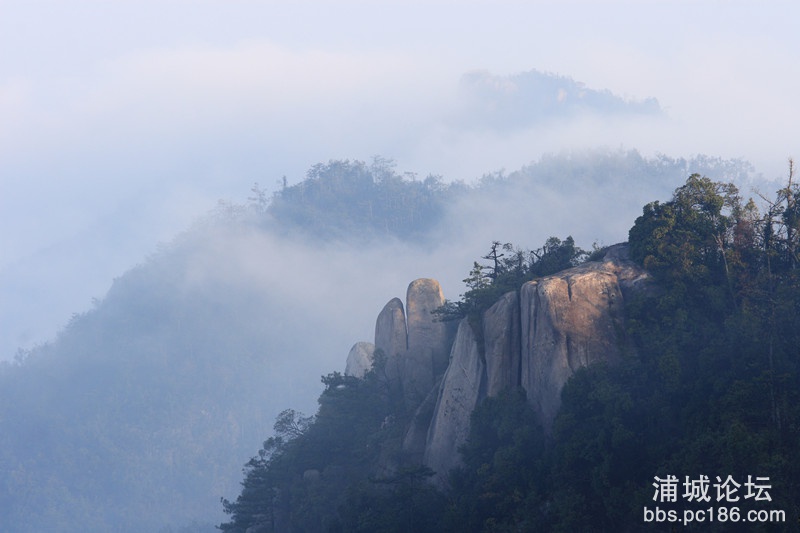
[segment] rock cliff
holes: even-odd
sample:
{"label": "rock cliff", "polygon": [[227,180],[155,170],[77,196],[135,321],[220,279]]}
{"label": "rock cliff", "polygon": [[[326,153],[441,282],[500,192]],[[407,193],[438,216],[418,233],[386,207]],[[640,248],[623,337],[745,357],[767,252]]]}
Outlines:
{"label": "rock cliff", "polygon": [[[385,378],[389,387],[395,396],[403,399],[406,412],[413,413],[402,443],[402,454],[406,462],[420,464],[423,459],[431,417],[438,395],[438,387],[447,368],[454,332],[452,325],[437,321],[432,312],[444,304],[444,296],[439,282],[432,279],[417,279],[409,285],[406,294],[406,305],[398,298],[392,298],[379,313],[375,328],[374,353],[381,353],[386,359]],[[381,468],[387,474],[402,465],[389,458],[384,458]],[[348,358],[359,358],[353,352],[360,343],[356,343]],[[352,376],[357,367],[354,362]]]}
{"label": "rock cliff", "polygon": [[619,356],[623,340],[619,338],[623,330],[622,311],[623,300],[617,276],[611,271],[588,265],[566,271],[557,275],[526,283],[520,290],[521,317],[521,386],[527,391],[529,401],[537,412],[546,429],[551,425],[560,404],[560,392],[567,380],[577,369],[598,361],[613,360]]}
{"label": "rock cliff", "polygon": [[442,381],[434,413],[428,429],[427,440],[424,450],[423,463],[440,475],[449,471],[453,466],[452,455],[458,451],[452,447],[464,442],[469,432],[470,416],[480,400],[485,397],[486,367],[472,328],[466,319],[460,322],[455,341],[452,348],[452,358]]}
{"label": "rock cliff", "polygon": [[451,344],[453,339],[452,328],[445,323],[436,321],[432,312],[443,305],[445,300],[440,284],[434,279],[419,279],[412,282],[407,289],[405,309],[400,298],[392,298],[384,307],[376,319],[374,346],[376,351],[380,350],[386,357],[386,373],[391,385],[401,391],[409,407],[413,410],[429,395],[434,384],[447,368]]}
{"label": "rock cliff", "polygon": [[437,377],[447,369],[452,338],[449,334],[447,324],[436,321],[432,312],[444,304],[445,299],[438,281],[431,279],[418,279],[410,284],[407,290],[407,315],[408,349],[405,355],[405,370],[401,378],[405,397],[412,403],[417,403],[428,395]]}
{"label": "rock cliff", "polygon": [[[646,273],[628,259],[627,244],[611,246],[602,261],[591,262],[524,284],[519,290],[505,294],[482,315],[482,341],[465,318],[460,322],[455,337],[446,324],[433,321],[431,311],[445,302],[438,282],[428,279],[413,281],[407,290],[406,316],[399,298],[392,299],[380,313],[376,325],[375,349],[387,354],[387,375],[394,376],[409,407],[419,411],[408,431],[405,445],[408,456],[435,470],[439,484],[445,482],[447,472],[459,463],[458,448],[467,438],[471,413],[482,400],[507,388],[523,387],[546,432],[550,431],[561,402],[561,390],[568,379],[580,368],[601,361],[613,362],[629,347],[624,332],[624,305],[634,292],[645,290]],[[430,414],[431,408],[419,409],[420,405],[430,404],[435,396],[435,406]]]}
{"label": "rock cliff", "polygon": [[374,344],[376,350],[382,350],[387,357],[392,358],[396,358],[408,349],[406,320],[403,303],[399,298],[393,298],[384,307],[378,316],[376,322]]}
{"label": "rock cliff", "polygon": [[509,386],[515,386],[520,383],[521,361],[520,307],[518,292],[509,292],[503,296],[491,307],[486,311],[483,317],[483,331],[487,386],[486,392],[487,396],[493,396]]}

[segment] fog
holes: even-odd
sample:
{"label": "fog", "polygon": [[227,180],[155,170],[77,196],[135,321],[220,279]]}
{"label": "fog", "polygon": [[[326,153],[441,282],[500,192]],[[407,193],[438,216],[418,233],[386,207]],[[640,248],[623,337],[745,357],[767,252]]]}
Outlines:
{"label": "fog", "polygon": [[[342,369],[352,343],[373,340],[376,314],[418,277],[435,277],[451,300],[465,291],[462,280],[494,239],[536,249],[547,237],[572,235],[581,248],[622,242],[645,202],[665,198],[692,171],[708,172],[716,179],[736,179],[747,196],[753,183],[770,195],[783,175],[800,133],[800,68],[794,60],[800,39],[793,25],[800,10],[795,3],[623,1],[371,2],[207,0],[129,1],[0,0],[0,362],[34,348],[29,374],[0,395],[5,411],[37,414],[0,436],[5,464],[55,453],[56,475],[32,459],[29,476],[13,479],[43,497],[65,496],[47,507],[41,523],[81,523],[97,493],[122,502],[130,490],[132,515],[153,502],[153,522],[169,510],[174,524],[221,519],[218,497],[236,497],[241,465],[257,451],[278,411],[290,407],[313,414],[321,374]],[[371,161],[374,155],[395,160],[397,174],[485,186],[452,202],[423,240],[405,241],[392,237],[321,240],[226,222],[221,213],[245,204],[255,182],[269,193],[302,181],[313,164],[335,160]],[[686,159],[686,165],[645,179],[630,149],[652,159],[660,154]],[[730,171],[690,159],[697,154],[750,161],[753,172]],[[102,441],[99,469],[107,475],[92,477],[82,463],[87,439]],[[171,490],[198,490],[191,509],[168,510]],[[227,466],[185,442],[211,444]],[[118,487],[113,461],[125,472],[143,471]],[[99,403],[76,389],[111,388]],[[106,376],[102,362],[119,359],[118,375]],[[162,399],[161,378],[181,389]],[[152,471],[166,476],[151,496]],[[508,177],[509,186],[491,186],[491,176]],[[176,329],[166,342],[158,320]],[[79,490],[70,484],[74,473],[88,484]],[[37,506],[21,498],[14,512]],[[36,423],[54,420],[50,435]]]}
{"label": "fog", "polygon": [[[348,351],[356,341],[373,341],[376,317],[386,303],[395,296],[404,301],[408,284],[419,277],[433,277],[441,283],[446,298],[457,301],[466,288],[463,282],[476,260],[487,254],[492,241],[510,242],[521,248],[536,249],[549,237],[574,237],[577,244],[587,250],[626,241],[628,232],[643,205],[655,199],[666,199],[690,172],[700,172],[716,179],[728,178],[744,184],[754,177],[745,164],[730,166],[702,160],[672,161],[658,174],[659,165],[632,152],[598,149],[546,156],[517,172],[484,177],[477,185],[454,198],[424,237],[410,241],[387,235],[320,240],[297,228],[286,233],[285,226],[250,226],[240,213],[244,206],[224,203],[148,261],[154,279],[172,280],[183,291],[214,292],[211,301],[227,307],[256,330],[263,324],[262,344],[255,349],[274,362],[268,375],[263,376],[264,386],[272,391],[271,403],[262,405],[266,420],[288,406],[313,414],[319,386],[318,375],[343,370]],[[252,292],[252,299],[236,295]]]}
{"label": "fog", "polygon": [[[745,2],[459,2],[298,2],[288,6],[275,2],[105,2],[9,1],[0,8],[0,151],[0,298],[3,302],[0,358],[10,359],[17,350],[49,339],[73,312],[84,310],[107,290],[113,278],[210,209],[219,198],[243,200],[254,181],[271,188],[283,176],[297,183],[310,165],[334,158],[367,159],[377,154],[395,159],[407,171],[469,181],[499,169],[515,170],[550,151],[598,145],[685,156],[699,153],[749,159],[768,179],[782,175],[798,129],[800,74],[793,55],[799,37],[790,24],[799,8],[787,1],[756,6]],[[532,69],[555,73],[632,100],[657,99],[663,111],[659,116],[577,117],[505,130],[495,122],[462,127],[467,112],[460,83],[464,75],[482,70],[501,80]]]}

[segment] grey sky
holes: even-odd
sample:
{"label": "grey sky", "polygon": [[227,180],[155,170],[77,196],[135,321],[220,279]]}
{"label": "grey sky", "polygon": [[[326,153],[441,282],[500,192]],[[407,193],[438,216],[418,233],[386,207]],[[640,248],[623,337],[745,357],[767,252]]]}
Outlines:
{"label": "grey sky", "polygon": [[[46,340],[75,311],[86,309],[92,297],[101,297],[113,279],[222,198],[243,200],[254,181],[271,188],[283,174],[296,183],[311,164],[333,158],[367,159],[377,154],[396,159],[400,169],[469,180],[499,168],[515,169],[548,151],[581,146],[619,146],[679,156],[701,153],[750,159],[768,179],[782,175],[800,137],[800,70],[797,2],[689,1],[428,1],[424,2],[199,0],[0,1],[0,303],[0,360],[13,355],[13,347]],[[449,119],[459,112],[459,78],[466,72],[483,69],[501,77],[532,69],[566,75],[591,87],[634,98],[657,97],[667,118],[604,121],[591,119],[504,135],[491,131],[459,131]]]}

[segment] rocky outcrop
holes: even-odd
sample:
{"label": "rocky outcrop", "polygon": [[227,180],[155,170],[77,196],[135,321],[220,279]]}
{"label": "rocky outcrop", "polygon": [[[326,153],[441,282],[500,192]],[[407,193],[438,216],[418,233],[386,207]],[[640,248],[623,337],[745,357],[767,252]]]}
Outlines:
{"label": "rocky outcrop", "polygon": [[514,291],[506,294],[484,313],[483,320],[483,333],[487,380],[486,395],[494,396],[504,389],[520,385],[521,360],[520,335],[520,310],[518,293]]}
{"label": "rocky outcrop", "polygon": [[623,299],[617,276],[612,270],[602,265],[590,264],[565,271],[561,273],[524,284],[520,292],[521,314],[521,385],[527,391],[529,401],[539,415],[546,430],[550,427],[560,405],[562,387],[576,370],[598,361],[614,360],[619,356],[622,346],[620,335],[623,330],[622,313]]}
{"label": "rocky outcrop", "polygon": [[475,343],[466,341],[469,328],[462,324],[451,354],[451,362],[440,386],[440,398],[433,415],[424,457],[424,464],[437,472],[437,482],[443,483],[445,474],[459,463],[458,447],[467,439],[471,412],[485,397],[496,395],[505,388],[523,387],[546,432],[550,431],[561,402],[561,391],[567,380],[580,368],[599,361],[615,361],[627,345],[624,335],[624,300],[634,292],[646,290],[646,273],[628,260],[626,245],[610,247],[603,262],[592,262],[527,283],[518,291],[505,294],[482,316],[483,356]]}
{"label": "rocky outcrop", "polygon": [[382,350],[387,357],[396,357],[400,354],[405,353],[408,347],[406,321],[403,304],[399,298],[393,298],[387,303],[379,314],[376,321],[374,345],[376,349]]}
{"label": "rocky outcrop", "polygon": [[452,358],[443,379],[434,413],[429,427],[423,462],[437,473],[439,483],[444,482],[444,475],[452,468],[458,464],[458,447],[465,442],[469,432],[470,415],[485,394],[485,366],[475,334],[467,319],[463,319],[460,323],[452,349]]}
{"label": "rocky outcrop", "polygon": [[402,393],[408,409],[415,410],[430,393],[435,383],[447,369],[454,328],[447,324],[436,320],[433,311],[442,306],[445,300],[440,284],[435,279],[417,279],[408,286],[405,307],[399,298],[392,298],[379,313],[375,327],[374,352],[381,351],[386,357],[386,375],[391,386]]}
{"label": "rocky outcrop", "polygon": [[[408,286],[405,309],[400,298],[392,298],[380,312],[376,321],[373,354],[380,351],[386,358],[385,377],[390,390],[404,399],[406,411],[413,413],[401,445],[401,458],[384,456],[380,462],[381,475],[389,475],[405,463],[422,464],[432,414],[437,401],[439,384],[448,364],[454,329],[451,325],[437,321],[432,312],[443,305],[445,300],[440,284],[434,279],[417,279]],[[348,357],[348,368],[363,375],[372,365],[375,356],[368,356],[370,343],[356,343]],[[360,366],[369,358],[368,366]]]}
{"label": "rocky outcrop", "polygon": [[403,439],[402,446],[402,454],[405,464],[412,464],[416,465],[423,464],[432,416],[437,405],[438,393],[442,379],[440,376],[436,383],[427,396],[416,409]]}
{"label": "rocky outcrop", "polygon": [[380,350],[386,358],[385,374],[392,388],[399,390],[401,386],[401,377],[405,363],[404,355],[408,349],[406,320],[403,303],[399,298],[392,298],[384,307],[379,314],[376,322],[374,343],[376,351]]}
{"label": "rocky outcrop", "polygon": [[408,287],[405,317],[401,300],[394,299],[381,311],[376,326],[375,348],[384,351],[395,364],[393,368],[408,409],[416,413],[407,431],[403,446],[406,457],[419,461],[436,471],[438,483],[443,483],[447,472],[459,463],[458,447],[467,439],[471,412],[485,397],[497,395],[504,389],[522,387],[545,429],[549,433],[560,405],[563,386],[578,369],[597,362],[617,360],[628,346],[624,333],[624,301],[637,292],[650,290],[645,272],[629,260],[626,244],[609,247],[603,261],[588,263],[524,284],[519,291],[506,293],[484,313],[477,333],[466,319],[460,322],[455,339],[446,324],[435,322],[430,312],[444,303],[440,285],[433,279],[416,280]]}
{"label": "rocky outcrop", "polygon": [[372,368],[374,359],[375,345],[369,342],[357,342],[351,349],[347,358],[345,371],[345,375],[359,378],[363,378],[366,373]]}
{"label": "rocky outcrop", "polygon": [[447,370],[450,340],[446,323],[435,321],[433,311],[443,305],[445,300],[440,284],[435,279],[419,279],[414,281],[407,288],[407,311],[408,350],[405,356],[405,366],[401,377],[405,396],[411,404],[418,404],[428,395],[438,375]]}

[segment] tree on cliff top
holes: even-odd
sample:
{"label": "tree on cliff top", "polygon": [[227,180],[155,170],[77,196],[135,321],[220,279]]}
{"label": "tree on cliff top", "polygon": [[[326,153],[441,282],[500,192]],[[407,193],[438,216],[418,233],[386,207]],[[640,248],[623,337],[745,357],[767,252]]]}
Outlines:
{"label": "tree on cliff top", "polygon": [[525,250],[508,243],[502,244],[498,241],[493,241],[487,254],[482,259],[490,260],[491,264],[482,264],[475,261],[468,277],[463,280],[468,290],[461,295],[461,300],[455,302],[446,300],[444,305],[433,312],[439,321],[459,320],[467,316],[477,339],[482,339],[483,335],[481,326],[483,313],[490,307],[504,294],[511,291],[518,291],[524,283],[539,277],[547,276],[578,265],[589,257],[589,253],[576,246],[573,238],[569,236],[563,241],[556,237],[550,237],[540,248],[533,250]]}

